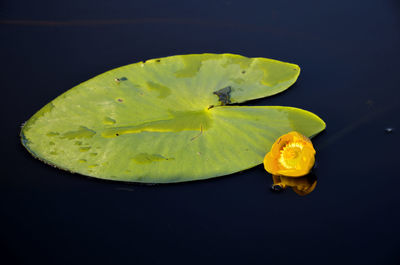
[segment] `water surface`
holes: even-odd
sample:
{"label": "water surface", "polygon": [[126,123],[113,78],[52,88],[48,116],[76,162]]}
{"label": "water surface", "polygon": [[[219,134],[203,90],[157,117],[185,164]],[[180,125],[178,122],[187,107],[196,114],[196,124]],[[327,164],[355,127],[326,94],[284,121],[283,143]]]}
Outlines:
{"label": "water surface", "polygon": [[[116,264],[128,261],[137,264],[370,264],[396,264],[400,263],[399,244],[400,200],[398,162],[400,129],[399,118],[400,4],[396,0],[358,1],[179,1],[15,1],[4,0],[0,4],[0,48],[3,128],[3,171],[0,183],[2,233],[0,239],[2,258],[10,260],[7,264]],[[221,53],[228,52],[253,57],[266,57],[299,64],[302,69],[298,82],[284,93],[249,103],[249,105],[280,105],[304,108],[317,114],[327,122],[327,130],[314,139],[318,163],[318,186],[309,196],[301,197],[290,190],[277,195],[269,190],[272,180],[260,166],[229,176],[200,182],[150,186],[98,181],[52,168],[31,157],[18,141],[19,126],[41,107],[66,90],[96,75],[116,67],[148,59],[172,55],[204,52]]]}

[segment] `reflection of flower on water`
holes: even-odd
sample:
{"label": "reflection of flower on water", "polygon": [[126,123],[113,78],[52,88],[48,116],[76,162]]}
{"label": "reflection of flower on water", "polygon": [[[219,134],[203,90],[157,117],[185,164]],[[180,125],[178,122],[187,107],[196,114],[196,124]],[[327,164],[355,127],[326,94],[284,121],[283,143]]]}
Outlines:
{"label": "reflection of flower on water", "polygon": [[298,195],[306,195],[313,191],[316,185],[316,178],[314,174],[309,174],[315,162],[315,150],[310,140],[305,136],[297,132],[291,132],[280,137],[273,145],[271,149],[264,158],[264,166],[267,172],[272,173],[274,182],[273,187],[274,190],[287,188],[285,187],[290,186]]}
{"label": "reflection of flower on water", "polygon": [[279,191],[286,188],[286,187],[290,187],[299,195],[303,196],[308,194],[312,192],[315,188],[317,183],[317,179],[315,174],[311,173],[305,176],[296,178],[290,177],[280,176],[274,175],[272,176],[273,180],[272,190],[277,191]]}

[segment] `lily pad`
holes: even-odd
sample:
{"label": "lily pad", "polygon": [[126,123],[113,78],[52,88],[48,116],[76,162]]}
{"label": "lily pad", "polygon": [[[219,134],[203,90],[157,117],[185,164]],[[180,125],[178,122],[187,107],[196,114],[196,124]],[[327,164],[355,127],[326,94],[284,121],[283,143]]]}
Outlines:
{"label": "lily pad", "polygon": [[289,107],[273,106],[239,107],[236,103],[276,94],[286,89],[295,82],[300,72],[297,65],[264,58],[251,58],[230,54],[198,54],[166,57],[133,64],[114,69],[78,85],[61,95],[45,106],[27,121],[21,131],[22,143],[32,155],[53,166],[92,177],[114,180],[150,183],[166,183],[205,179],[234,173],[261,164],[267,151],[278,137],[290,131],[297,131],[310,137],[325,129],[325,124],[318,116],[304,110]]}

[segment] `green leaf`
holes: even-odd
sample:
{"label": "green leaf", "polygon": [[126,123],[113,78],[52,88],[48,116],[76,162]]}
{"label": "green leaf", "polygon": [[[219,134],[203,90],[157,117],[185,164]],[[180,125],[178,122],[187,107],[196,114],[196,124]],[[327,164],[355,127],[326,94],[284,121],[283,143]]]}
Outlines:
{"label": "green leaf", "polygon": [[294,130],[311,137],[325,128],[325,123],[317,116],[309,112],[295,108],[266,106],[252,107],[228,105],[275,94],[285,90],[296,81],[301,69],[296,65],[263,58],[251,58],[230,54],[203,54],[166,57],[124,66],[102,74],[75,87],[53,100],[34,115],[23,127],[21,135],[23,145],[36,157],[47,163],[63,169],[89,176],[106,179],[150,183],[165,183],[204,179],[234,173],[260,164],[274,141],[281,135]]}

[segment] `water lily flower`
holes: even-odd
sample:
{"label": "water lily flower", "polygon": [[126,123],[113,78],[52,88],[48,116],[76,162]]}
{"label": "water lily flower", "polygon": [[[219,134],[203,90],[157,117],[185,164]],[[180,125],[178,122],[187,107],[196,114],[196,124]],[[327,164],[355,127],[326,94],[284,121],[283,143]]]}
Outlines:
{"label": "water lily flower", "polygon": [[309,138],[297,132],[293,131],[282,136],[273,144],[271,149],[264,158],[264,164],[265,170],[275,176],[296,177],[306,176],[312,168],[315,162],[315,154],[316,152]]}

